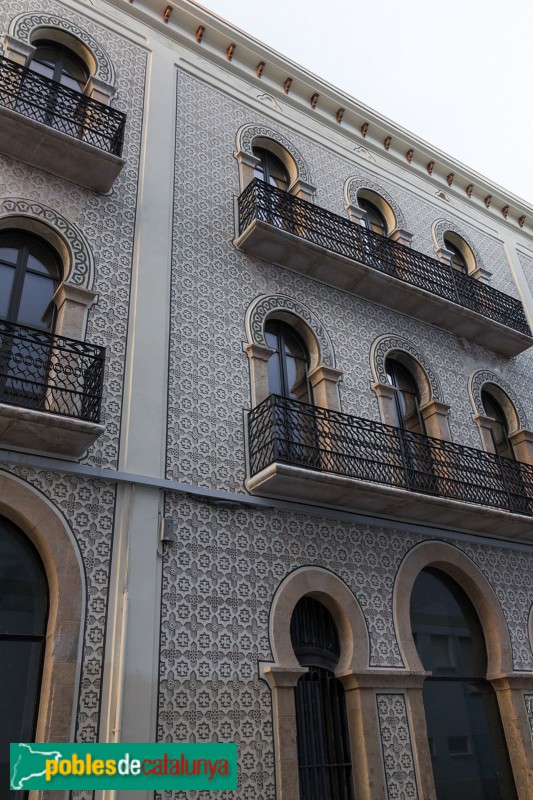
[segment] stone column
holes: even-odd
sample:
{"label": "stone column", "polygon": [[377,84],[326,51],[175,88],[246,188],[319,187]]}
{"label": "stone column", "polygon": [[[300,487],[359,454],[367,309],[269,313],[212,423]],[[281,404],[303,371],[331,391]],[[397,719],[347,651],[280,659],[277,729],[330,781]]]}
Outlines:
{"label": "stone column", "polygon": [[397,426],[397,421],[395,403],[396,388],[388,383],[377,382],[371,386],[376,394],[378,399],[381,421],[385,424],[393,426]]}
{"label": "stone column", "polygon": [[533,465],[533,432],[526,429],[519,429],[508,435],[508,438],[512,446],[515,456],[517,460],[530,465]]}
{"label": "stone column", "polygon": [[266,399],[270,394],[268,382],[268,361],[275,352],[274,349],[254,343],[249,343],[243,347],[250,360],[250,375],[252,402],[252,408],[254,408]]}
{"label": "stone column", "polygon": [[299,780],[295,699],[295,687],[300,677],[308,672],[307,668],[301,667],[285,668],[272,665],[265,665],[262,670],[262,675],[270,687],[272,692],[276,780],[278,800],[299,800]]}
{"label": "stone column", "polygon": [[338,384],[344,373],[340,370],[320,364],[308,373],[309,381],[312,387],[314,404],[320,407],[335,411],[340,411],[340,401],[338,389]]}
{"label": "stone column", "polygon": [[451,441],[451,436],[448,421],[448,417],[450,409],[449,405],[436,400],[432,400],[419,407],[423,419],[427,435],[431,437],[446,441]]}
{"label": "stone column", "polygon": [[88,311],[96,298],[96,293],[90,290],[64,281],[58,288],[54,296],[54,302],[57,309],[56,334],[79,340],[84,340]]}

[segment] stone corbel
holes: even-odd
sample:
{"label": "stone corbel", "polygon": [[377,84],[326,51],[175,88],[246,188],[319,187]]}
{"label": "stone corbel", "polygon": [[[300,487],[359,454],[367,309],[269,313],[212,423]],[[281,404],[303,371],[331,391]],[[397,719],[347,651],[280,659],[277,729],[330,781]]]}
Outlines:
{"label": "stone corbel", "polygon": [[403,229],[395,228],[389,236],[391,240],[396,242],[407,247],[411,247],[412,240],[413,238],[413,234]]}
{"label": "stone corbel", "polygon": [[313,390],[313,398],[314,402],[317,406],[335,411],[340,411],[340,401],[338,389],[338,384],[343,375],[342,371],[337,369],[319,364],[307,374]]}
{"label": "stone corbel", "polygon": [[437,258],[444,264],[450,267],[453,267],[453,261],[452,263],[453,253],[445,247],[442,247],[437,250]]}
{"label": "stone corbel", "polygon": [[58,288],[54,296],[54,300],[57,310],[56,333],[66,337],[78,340],[84,340],[88,311],[96,298],[96,293],[88,289],[64,282]]}
{"label": "stone corbel", "polygon": [[372,387],[378,399],[381,421],[385,424],[393,426],[397,425],[397,421],[395,409],[395,402],[396,388],[388,383],[375,382]]}
{"label": "stone corbel", "polygon": [[93,99],[106,105],[110,105],[110,102],[116,91],[115,87],[93,76],[90,76],[85,89],[85,94],[92,99]]}
{"label": "stone corbel", "polygon": [[23,66],[27,66],[30,62],[36,50],[35,47],[28,43],[22,42],[15,38],[9,35],[6,35],[3,40],[4,56],[12,61],[17,63]]}
{"label": "stone corbel", "polygon": [[476,414],[473,415],[473,419],[480,431],[483,450],[486,452],[494,454],[495,452],[494,443],[492,433],[492,425],[494,421],[492,418],[484,415]]}
{"label": "stone corbel", "polygon": [[250,360],[251,379],[252,407],[256,407],[258,405],[269,396],[268,375],[268,361],[275,352],[275,349],[254,343],[248,343],[243,347]]}
{"label": "stone corbel", "polygon": [[483,283],[490,283],[492,276],[492,272],[482,267],[478,267],[470,273],[469,272],[469,276]]}
{"label": "stone corbel", "polygon": [[290,187],[289,190],[290,194],[308,202],[312,202],[316,191],[316,187],[309,183],[298,178]]}
{"label": "stone corbel", "polygon": [[258,158],[241,150],[234,153],[234,156],[238,162],[241,192],[243,191],[249,183],[253,180],[255,168],[260,165],[261,162],[259,158]]}
{"label": "stone corbel", "polygon": [[508,438],[512,446],[514,454],[517,460],[530,465],[533,465],[533,431],[525,429],[519,429],[508,435]]}
{"label": "stone corbel", "polygon": [[450,405],[444,403],[436,400],[432,400],[422,405],[419,409],[423,419],[427,435],[445,441],[451,441],[451,436],[449,428],[448,417],[450,410]]}
{"label": "stone corbel", "polygon": [[356,224],[361,225],[366,219],[366,213],[363,209],[358,206],[349,203],[346,207],[349,219]]}

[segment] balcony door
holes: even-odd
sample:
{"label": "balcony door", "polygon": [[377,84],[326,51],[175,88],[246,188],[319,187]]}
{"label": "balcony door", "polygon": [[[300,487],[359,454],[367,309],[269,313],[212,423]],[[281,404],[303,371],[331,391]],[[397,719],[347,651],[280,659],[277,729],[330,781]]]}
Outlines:
{"label": "balcony door", "polygon": [[43,239],[26,231],[8,230],[0,232],[0,401],[35,408],[42,406],[51,352],[49,332],[53,332],[55,317],[53,298],[60,281],[61,263],[58,255]]}
{"label": "balcony door", "polygon": [[[309,357],[306,346],[296,331],[284,322],[277,320],[268,320],[265,326],[265,338],[267,346],[275,351],[268,361],[268,376],[269,394],[280,396],[288,402],[278,401],[274,407],[273,436],[278,459],[305,466],[312,466],[320,462],[320,451],[318,446],[315,417],[311,387],[308,379]],[[295,400],[308,405],[303,406],[290,402]]]}
{"label": "balcony door", "polygon": [[[37,98],[31,116],[44,124],[79,138],[83,134],[84,107],[80,99],[89,76],[88,68],[81,58],[69,49],[57,43],[45,40],[41,40],[35,43],[36,49],[29,67],[31,71],[49,80],[43,96]],[[67,91],[61,91],[60,87],[65,87]]]}
{"label": "balcony door", "polygon": [[25,535],[6,519],[0,516],[0,721],[0,785],[5,788],[1,796],[14,800],[25,800],[29,793],[24,791],[6,791],[9,784],[9,743],[28,742],[34,741],[40,690],[40,686],[48,612],[48,587],[44,568],[37,552]]}
{"label": "balcony door", "polygon": [[487,679],[487,655],[483,631],[475,609],[462,588],[443,571],[427,567],[416,578],[411,597],[411,623],[414,640],[424,669],[431,673],[424,681],[423,698],[437,800],[516,800],[516,792],[495,691]]}

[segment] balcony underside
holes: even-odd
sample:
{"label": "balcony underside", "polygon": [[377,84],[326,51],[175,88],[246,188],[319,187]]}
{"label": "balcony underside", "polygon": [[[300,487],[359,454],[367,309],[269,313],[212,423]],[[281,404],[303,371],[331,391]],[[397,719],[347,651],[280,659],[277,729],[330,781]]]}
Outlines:
{"label": "balcony underside", "polygon": [[0,403],[0,448],[26,451],[51,457],[78,460],[105,430],[104,425],[49,413]]}
{"label": "balcony underside", "polygon": [[533,338],[465,307],[339,254],[261,220],[255,219],[235,241],[236,247],[245,252],[312,278],[326,284],[411,316],[479,344],[496,352],[508,356],[514,356],[533,345]]}
{"label": "balcony underside", "polygon": [[100,149],[82,140],[64,133],[0,105],[0,152],[30,165],[91,190],[102,193],[109,191],[125,163],[124,159]]}
{"label": "balcony underside", "polygon": [[533,542],[533,518],[518,514],[446,498],[437,497],[330,473],[326,473],[280,463],[273,463],[245,481],[248,492],[256,495],[319,506],[422,525],[476,534],[491,537]]}

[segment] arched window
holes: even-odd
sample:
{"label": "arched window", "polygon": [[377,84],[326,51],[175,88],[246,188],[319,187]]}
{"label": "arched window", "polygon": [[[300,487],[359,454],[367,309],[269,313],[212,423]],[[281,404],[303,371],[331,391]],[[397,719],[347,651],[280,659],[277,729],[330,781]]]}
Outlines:
{"label": "arched window", "polygon": [[412,632],[419,656],[425,669],[432,673],[424,682],[423,698],[437,800],[456,800],[461,797],[470,800],[516,800],[516,794],[495,692],[486,678],[487,656],[483,631],[474,607],[462,588],[441,570],[426,567],[418,576],[413,586],[410,609]]}
{"label": "arched window", "polygon": [[255,157],[259,159],[259,163],[254,168],[254,176],[268,184],[287,192],[290,182],[289,174],[281,159],[265,148],[254,147],[252,152]]}
{"label": "arched window", "polygon": [[483,389],[481,393],[482,402],[487,416],[491,418],[491,424],[490,426],[494,452],[503,457],[507,458],[514,459],[515,457],[512,445],[509,439],[509,428],[506,416],[501,406],[489,391]]}
{"label": "arched window", "polygon": [[411,432],[422,434],[426,433],[423,419],[419,409],[420,401],[420,395],[417,383],[407,368],[394,358],[387,358],[385,364],[386,373],[389,383],[396,388],[394,403],[395,426]]}
{"label": "arched window", "polygon": [[[9,742],[29,742],[34,741],[40,692],[41,673],[44,653],[48,610],[48,587],[43,565],[34,547],[22,533],[6,519],[0,517],[0,717],[0,784],[5,787],[9,786]],[[8,796],[14,800],[21,800],[27,796],[27,792],[13,790]]]}
{"label": "arched window", "polygon": [[295,691],[300,800],[353,800],[353,782],[344,688],[333,672],[340,658],[339,635],[333,618],[325,606],[313,598],[305,596],[296,604],[291,620],[291,640],[295,654],[301,666],[308,667],[308,672],[299,678]]}
{"label": "arched window", "polygon": [[309,359],[307,349],[299,335],[288,325],[278,320],[268,320],[265,325],[265,338],[267,346],[275,350],[268,362],[268,377],[269,393],[308,403],[313,403],[311,388],[308,379]]}
{"label": "arched window", "polygon": [[447,231],[443,237],[444,245],[451,255],[451,262],[453,268],[464,275],[468,275],[476,269],[476,260],[472,250],[465,240],[453,231]]}
{"label": "arched window", "polygon": [[52,300],[61,278],[62,266],[59,256],[48,243],[36,235],[20,230],[5,230],[0,232],[0,319],[46,331],[53,330],[55,308]]}
{"label": "arched window", "polygon": [[358,200],[359,205],[366,213],[366,214],[362,221],[368,229],[382,236],[387,236],[388,230],[387,223],[384,216],[374,203],[364,197],[360,197]]}
{"label": "arched window", "polygon": [[83,60],[76,54],[68,48],[55,42],[46,40],[39,40],[34,43],[36,50],[29,65],[30,69],[54,81],[77,91],[83,91],[89,77],[89,69]]}

